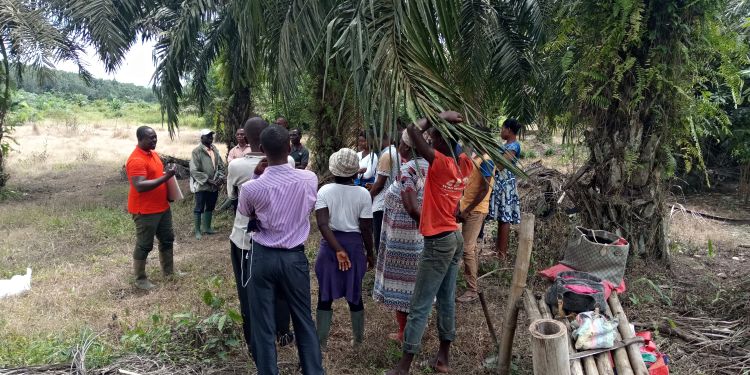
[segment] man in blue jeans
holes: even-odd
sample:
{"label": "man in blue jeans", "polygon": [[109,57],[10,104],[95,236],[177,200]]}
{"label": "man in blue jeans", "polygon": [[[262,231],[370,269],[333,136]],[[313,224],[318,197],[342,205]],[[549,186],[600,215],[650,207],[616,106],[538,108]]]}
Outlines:
{"label": "man in blue jeans", "polygon": [[250,319],[252,327],[250,334],[251,350],[259,375],[274,375],[279,374],[275,342],[277,329],[274,314],[274,300],[280,296],[287,301],[291,313],[302,371],[306,375],[324,374],[321,353],[315,325],[312,318],[309,267],[303,245],[309,234],[310,226],[309,217],[316,203],[318,178],[313,172],[294,168],[287,163],[290,150],[289,132],[276,124],[263,130],[261,134],[261,151],[266,154],[267,164],[260,176],[243,184],[240,190],[238,204],[238,213],[251,218],[247,227],[254,231],[250,257],[246,264],[248,273],[247,295],[250,302]]}
{"label": "man in blue jeans", "polygon": [[[420,351],[422,338],[432,309],[432,301],[437,298],[437,325],[440,343],[440,347],[436,355],[429,363],[431,368],[438,373],[450,373],[449,358],[450,345],[455,339],[455,292],[458,264],[463,254],[463,239],[456,220],[458,205],[468,177],[474,165],[463,152],[456,158],[451,156],[453,147],[425,118],[408,126],[407,132],[415,147],[417,153],[430,163],[426,179],[420,223],[420,231],[425,238],[424,249],[421,255],[414,292],[411,301],[410,311],[404,333],[402,358],[394,369],[390,370],[387,375],[408,375],[410,367],[415,355]],[[440,114],[441,118],[450,123],[458,123],[462,121],[461,115],[453,111],[447,111]],[[434,146],[429,145],[421,135],[424,131],[429,131]]]}

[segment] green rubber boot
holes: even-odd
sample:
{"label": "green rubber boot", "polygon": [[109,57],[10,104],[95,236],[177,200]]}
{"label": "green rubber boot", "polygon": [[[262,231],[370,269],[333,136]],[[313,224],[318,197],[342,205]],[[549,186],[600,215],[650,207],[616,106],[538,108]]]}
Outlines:
{"label": "green rubber boot", "polygon": [[213,230],[212,225],[213,211],[207,211],[203,213],[203,233],[210,235],[217,233]]}
{"label": "green rubber boot", "polygon": [[364,338],[365,325],[365,321],[364,310],[361,311],[353,312],[350,311],[351,320],[353,337],[352,345],[357,346],[363,342]]}
{"label": "green rubber boot", "polygon": [[194,224],[195,239],[200,239],[202,238],[201,231],[201,213],[195,213]]}
{"label": "green rubber boot", "polygon": [[147,277],[146,270],[146,260],[140,260],[134,259],[133,264],[134,264],[135,284],[136,287],[143,290],[150,290],[156,286],[150,282]]}
{"label": "green rubber boot", "polygon": [[333,314],[333,310],[322,310],[318,309],[316,312],[316,319],[317,333],[321,350],[321,351],[325,351],[330,330]]}

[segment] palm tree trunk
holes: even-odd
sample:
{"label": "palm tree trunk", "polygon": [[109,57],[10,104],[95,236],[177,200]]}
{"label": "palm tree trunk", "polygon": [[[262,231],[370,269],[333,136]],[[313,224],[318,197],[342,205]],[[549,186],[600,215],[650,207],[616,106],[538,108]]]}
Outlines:
{"label": "palm tree trunk", "polygon": [[[623,236],[631,243],[631,254],[643,254],[667,260],[668,254],[668,224],[665,201],[666,191],[663,166],[658,160],[664,160],[661,154],[663,137],[657,132],[644,136],[644,124],[640,122],[633,122],[628,129],[608,130],[601,127],[591,132],[604,131],[597,136],[589,135],[587,141],[590,154],[589,163],[583,167],[593,173],[578,173],[575,178],[581,178],[582,181],[574,181],[573,188],[568,191],[579,210],[583,224],[596,229],[605,229]],[[625,145],[639,145],[626,150]]]}
{"label": "palm tree trunk", "polygon": [[9,176],[5,171],[5,149],[3,146],[3,139],[6,128],[6,116],[10,106],[10,66],[8,57],[4,42],[1,38],[0,40],[0,52],[3,58],[3,68],[4,72],[3,81],[4,87],[2,95],[0,99],[0,188],[4,187],[9,177]]}
{"label": "palm tree trunk", "polygon": [[[341,148],[351,146],[357,132],[362,126],[362,117],[353,103],[352,98],[345,96],[345,89],[343,81],[339,79],[336,73],[335,62],[331,62],[328,71],[328,79],[325,79],[326,70],[325,63],[321,57],[317,65],[314,92],[316,106],[314,112],[316,117],[315,124],[311,127],[312,133],[308,140],[311,153],[312,170],[320,176],[326,175],[328,171],[328,160],[330,155]],[[339,112],[343,114],[339,122]],[[344,106],[343,112],[341,109],[342,101]]]}

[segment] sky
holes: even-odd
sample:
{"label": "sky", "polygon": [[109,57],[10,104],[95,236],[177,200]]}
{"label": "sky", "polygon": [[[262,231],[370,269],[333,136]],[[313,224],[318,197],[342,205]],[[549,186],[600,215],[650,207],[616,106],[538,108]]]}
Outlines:
{"label": "sky", "polygon": [[[107,74],[105,70],[104,65],[98,57],[93,47],[87,47],[85,56],[81,58],[86,64],[89,71],[95,78],[106,79],[114,79],[119,82],[130,83],[142,86],[150,86],[150,81],[155,69],[152,58],[152,52],[155,41],[150,41],[143,43],[139,41],[133,45],[126,55],[119,69],[113,74]],[[78,72],[77,66],[74,63],[67,61],[55,63],[56,69],[72,72]]]}

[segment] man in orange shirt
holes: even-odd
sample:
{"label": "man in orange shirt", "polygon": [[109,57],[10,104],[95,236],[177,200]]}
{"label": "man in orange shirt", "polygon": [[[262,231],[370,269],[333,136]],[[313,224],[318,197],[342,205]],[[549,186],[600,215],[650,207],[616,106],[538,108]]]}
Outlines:
{"label": "man in orange shirt", "polygon": [[[443,137],[425,118],[414,124],[408,125],[407,131],[417,153],[430,163],[427,174],[419,229],[424,237],[424,249],[421,255],[415,286],[410,305],[410,311],[404,333],[403,344],[403,356],[395,368],[388,372],[389,375],[408,375],[413,358],[420,350],[422,337],[435,299],[437,303],[437,322],[440,344],[436,357],[430,361],[430,365],[436,373],[446,373],[450,371],[449,362],[449,352],[451,343],[455,338],[455,286],[459,263],[463,253],[463,239],[456,220],[459,202],[466,184],[466,178],[472,171],[473,165],[463,152],[456,158],[452,157],[455,145]],[[440,114],[441,119],[453,124],[463,121],[461,115],[453,111],[447,111]],[[430,146],[422,136],[422,132],[429,130],[434,145]]]}
{"label": "man in orange shirt", "polygon": [[154,150],[157,142],[157,135],[151,127],[141,126],[136,131],[138,145],[127,160],[126,167],[127,176],[130,186],[128,197],[128,211],[132,214],[136,229],[136,246],[133,254],[135,278],[135,286],[141,289],[148,290],[155,286],[148,280],[145,269],[147,256],[152,249],[155,235],[159,241],[159,256],[162,269],[165,276],[170,276],[174,273],[173,260],[173,249],[174,235],[166,182],[175,175],[175,169],[173,165],[165,171],[161,159]]}

